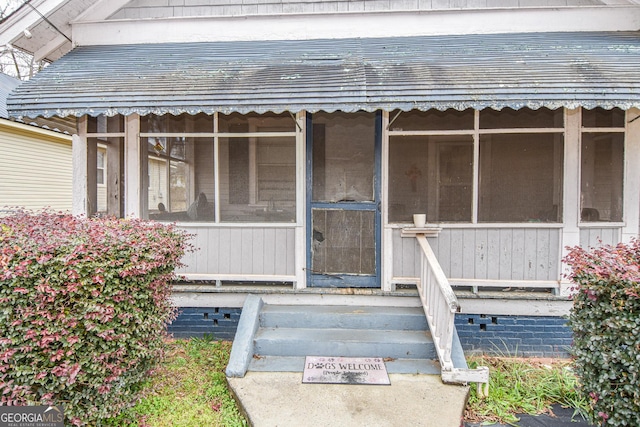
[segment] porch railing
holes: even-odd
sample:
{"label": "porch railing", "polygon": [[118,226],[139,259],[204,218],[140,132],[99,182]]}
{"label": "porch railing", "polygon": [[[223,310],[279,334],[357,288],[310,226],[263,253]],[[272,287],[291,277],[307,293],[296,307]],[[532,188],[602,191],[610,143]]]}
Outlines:
{"label": "porch railing", "polygon": [[455,314],[461,309],[451,286],[424,234],[416,234],[416,238],[421,248],[421,260],[420,281],[418,285],[418,290],[422,304],[437,352],[441,367],[441,375],[443,382],[452,383],[468,383],[473,382],[478,383],[478,393],[485,397],[488,392],[489,371],[488,367],[479,367],[475,369],[468,369],[465,363],[463,368],[455,367],[452,357],[453,341],[455,326]]}

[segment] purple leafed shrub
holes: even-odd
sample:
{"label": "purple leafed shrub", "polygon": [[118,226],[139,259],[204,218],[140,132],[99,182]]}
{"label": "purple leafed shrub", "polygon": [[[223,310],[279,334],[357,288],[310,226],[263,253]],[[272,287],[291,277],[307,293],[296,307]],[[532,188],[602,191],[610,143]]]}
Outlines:
{"label": "purple leafed shrub", "polygon": [[112,218],[90,219],[46,212],[36,214],[21,212],[0,220],[0,405],[60,404],[65,408],[66,425],[96,425],[135,402],[137,390],[162,356],[167,323],[173,320],[176,312],[170,303],[171,284],[175,269],[188,246],[187,235],[171,226],[131,219],[125,220]]}
{"label": "purple leafed shrub", "polygon": [[581,383],[581,394],[591,403],[590,420],[598,425],[615,426],[640,426],[640,241],[634,240],[629,245],[621,244],[614,247],[606,245],[593,249],[573,248],[565,259],[571,268],[570,277],[575,285],[574,302],[569,321],[574,334],[573,354],[575,358],[576,371]]}

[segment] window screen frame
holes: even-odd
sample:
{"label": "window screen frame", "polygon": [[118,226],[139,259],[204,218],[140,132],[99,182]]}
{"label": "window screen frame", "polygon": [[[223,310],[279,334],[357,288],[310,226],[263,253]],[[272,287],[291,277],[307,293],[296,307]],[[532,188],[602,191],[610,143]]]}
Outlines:
{"label": "window screen frame", "polygon": [[[149,138],[169,138],[201,139],[210,138],[213,146],[213,157],[212,162],[214,186],[213,209],[213,221],[199,221],[185,220],[180,222],[187,224],[237,224],[241,225],[254,224],[266,224],[271,225],[281,223],[288,225],[296,224],[299,220],[299,210],[298,206],[300,202],[298,176],[299,162],[298,149],[299,127],[296,115],[291,115],[291,130],[265,130],[264,125],[255,126],[256,130],[249,129],[245,132],[223,131],[218,130],[222,119],[229,117],[218,113],[207,116],[212,126],[209,132],[145,132],[139,134],[140,141],[145,141]],[[295,152],[294,174],[295,178],[295,199],[293,203],[293,219],[289,221],[262,221],[258,220],[242,221],[230,221],[224,219],[221,209],[221,170],[220,145],[223,138],[230,142],[240,139],[252,139],[257,140],[273,138],[292,138]],[[269,209],[269,202],[259,200],[258,163],[254,162],[249,166],[253,169],[248,171],[249,177],[249,188],[251,205],[257,208],[263,207],[265,209]],[[251,120],[258,122],[266,116],[262,115],[242,115],[250,124]],[[256,159],[256,152],[251,152],[248,157]],[[285,120],[285,114],[275,116]],[[145,194],[141,196],[143,200],[147,200],[148,196]],[[190,161],[186,158],[185,163]]]}
{"label": "window screen frame", "polygon": [[[530,226],[559,227],[563,225],[565,207],[562,205],[565,191],[563,182],[566,160],[564,153],[566,144],[565,138],[567,121],[565,115],[566,111],[562,108],[562,114],[557,115],[562,118],[562,123],[556,126],[543,128],[529,127],[487,128],[481,128],[480,124],[482,112],[487,110],[473,110],[474,124],[472,129],[446,130],[394,130],[393,125],[394,120],[400,112],[388,115],[389,122],[386,127],[387,138],[386,157],[388,161],[391,141],[394,136],[470,136],[473,140],[473,178],[471,202],[472,210],[472,217],[470,222],[451,222],[443,221],[432,224],[445,224],[449,227],[462,226],[502,227],[511,225],[519,227],[525,225]],[[489,222],[479,221],[480,155],[480,137],[484,135],[533,134],[537,133],[552,134],[559,134],[562,138],[562,153],[559,189],[560,193],[558,197],[560,213],[557,221],[532,223],[528,222],[497,221]],[[384,223],[390,225],[403,225],[409,222],[390,222],[389,217],[389,205],[384,213]],[[389,200],[389,184],[390,178],[387,164],[385,174],[387,175],[384,199]]]}
{"label": "window screen frame", "polygon": [[[626,126],[612,126],[594,124],[594,126],[583,126],[583,115],[593,113],[590,111],[585,113],[585,109],[581,109],[580,119],[579,146],[579,163],[578,204],[578,226],[581,228],[610,228],[623,227],[626,225],[625,216],[625,198],[627,174],[627,164],[626,157],[628,152],[627,133]],[[621,196],[621,221],[587,220],[583,220],[582,210],[583,190],[583,138],[585,134],[621,134],[623,139],[622,150],[622,176],[620,192]],[[622,124],[626,124],[628,120],[627,115],[627,111],[616,111],[621,112],[624,119]],[[602,110],[600,107],[596,110]],[[604,110],[605,114],[608,111]]]}

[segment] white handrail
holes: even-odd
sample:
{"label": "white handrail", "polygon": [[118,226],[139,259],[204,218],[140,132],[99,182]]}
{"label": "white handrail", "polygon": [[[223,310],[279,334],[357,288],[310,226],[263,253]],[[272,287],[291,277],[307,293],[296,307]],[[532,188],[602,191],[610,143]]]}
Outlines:
{"label": "white handrail", "polygon": [[487,367],[480,367],[476,369],[461,369],[455,368],[451,355],[453,346],[453,337],[455,329],[455,315],[460,309],[457,298],[449,282],[424,234],[416,234],[416,238],[421,248],[421,258],[420,281],[417,287],[441,366],[442,381],[460,383],[477,382],[479,395],[487,395],[488,389],[489,371]]}
{"label": "white handrail", "polygon": [[431,331],[436,350],[443,370],[453,370],[453,364],[451,357],[455,316],[459,309],[459,304],[444,272],[424,235],[415,235],[422,250],[420,278],[418,289],[420,297]]}

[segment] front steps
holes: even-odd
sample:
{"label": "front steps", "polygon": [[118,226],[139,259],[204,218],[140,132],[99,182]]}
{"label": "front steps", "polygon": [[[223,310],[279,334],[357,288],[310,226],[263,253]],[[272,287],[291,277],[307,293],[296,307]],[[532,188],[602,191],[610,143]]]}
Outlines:
{"label": "front steps", "polygon": [[[440,367],[423,310],[419,307],[313,306],[264,305],[259,297],[250,294],[243,310],[227,371],[228,377],[242,377],[247,371],[262,372],[303,372],[305,356],[366,357],[383,357],[389,374],[440,374]],[[464,355],[456,359],[464,361]]]}

